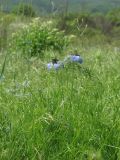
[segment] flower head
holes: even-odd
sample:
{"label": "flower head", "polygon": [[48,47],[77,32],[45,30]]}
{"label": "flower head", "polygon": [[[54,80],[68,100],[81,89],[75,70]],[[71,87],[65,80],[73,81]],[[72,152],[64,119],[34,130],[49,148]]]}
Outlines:
{"label": "flower head", "polygon": [[52,63],[48,63],[47,66],[48,70],[49,70],[53,68],[53,64]]}
{"label": "flower head", "polygon": [[56,63],[52,66],[54,66],[54,69],[58,70],[60,68],[60,64]]}
{"label": "flower head", "polygon": [[57,70],[62,67],[63,69],[64,65],[61,61],[57,61],[53,62],[53,61],[47,64],[48,71],[49,70],[53,69]]}
{"label": "flower head", "polygon": [[72,62],[77,62],[81,64],[83,63],[83,60],[81,56],[79,55],[71,55],[71,58],[70,58]]}

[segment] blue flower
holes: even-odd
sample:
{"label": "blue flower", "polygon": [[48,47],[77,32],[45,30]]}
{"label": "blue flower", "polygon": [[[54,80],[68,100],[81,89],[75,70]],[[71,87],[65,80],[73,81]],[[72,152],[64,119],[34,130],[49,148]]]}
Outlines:
{"label": "blue flower", "polygon": [[81,56],[77,55],[71,55],[70,59],[71,59],[72,62],[77,62],[81,64],[83,63],[83,60]]}
{"label": "blue flower", "polygon": [[60,68],[60,64],[56,63],[52,66],[54,66],[54,70],[55,68],[56,70]]}
{"label": "blue flower", "polygon": [[53,69],[57,70],[62,67],[63,69],[64,66],[62,62],[61,61],[57,61],[59,62],[53,64],[52,62],[47,64],[48,71],[49,70]]}
{"label": "blue flower", "polygon": [[53,68],[53,64],[52,63],[49,63],[48,62],[47,67],[49,70]]}

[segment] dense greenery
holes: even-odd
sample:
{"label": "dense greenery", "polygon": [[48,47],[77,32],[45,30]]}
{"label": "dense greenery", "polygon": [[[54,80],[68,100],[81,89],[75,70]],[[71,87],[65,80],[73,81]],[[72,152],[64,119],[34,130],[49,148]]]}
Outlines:
{"label": "dense greenery", "polygon": [[44,52],[47,50],[55,50],[61,52],[64,48],[68,46],[69,40],[69,38],[63,34],[65,33],[63,32],[58,31],[58,29],[54,28],[55,27],[51,24],[52,22],[53,21],[41,22],[42,21],[38,18],[35,18],[33,22],[28,25],[25,26],[21,29],[15,33],[13,35],[10,41],[9,45],[10,51],[11,49],[14,53],[15,52],[21,51],[23,53],[21,54],[27,55],[31,57],[32,56],[39,56]]}
{"label": "dense greenery", "polygon": [[[58,16],[51,17],[47,16],[45,21],[48,21],[49,17],[54,23],[53,28],[49,28],[49,30],[54,31],[53,35],[51,31],[51,35],[55,38],[52,38],[52,41],[47,39],[46,44],[42,48],[38,47],[39,41],[39,37],[41,34],[45,34],[40,32],[42,31],[40,26],[43,21],[44,17],[40,19],[40,24],[38,24],[38,28],[36,25],[36,31],[34,31],[30,25],[29,30],[25,28],[21,30],[24,26],[29,26],[29,22],[31,21],[29,17],[24,17],[24,15],[17,16],[12,14],[0,13],[0,49],[4,48],[6,45],[8,40],[13,32],[15,32],[19,31],[17,35],[19,36],[14,39],[13,38],[13,43],[17,45],[12,45],[12,48],[16,48],[18,45],[22,50],[25,46],[26,49],[25,43],[28,46],[27,41],[31,41],[31,38],[32,38],[33,41],[37,38],[36,44],[33,44],[28,47],[29,51],[33,52],[31,49],[35,48],[34,51],[38,48],[40,48],[41,51],[45,49],[47,45],[52,47],[54,49],[60,50],[63,46],[67,45],[67,41],[64,39],[63,41],[61,37],[63,33],[61,32],[60,31],[61,35],[60,34],[59,39],[54,37],[58,32],[60,30],[65,31],[66,34],[73,34],[77,36],[77,37],[81,37],[81,35],[83,35],[87,37],[92,37],[97,35],[102,36],[100,35],[108,37],[110,42],[116,36],[119,40],[120,22],[120,17],[119,15],[120,9],[116,9],[109,12],[104,15],[102,14],[76,13],[72,13],[65,16],[58,15]],[[49,36],[48,32],[45,32],[46,36],[45,35],[44,38],[48,36]],[[56,29],[54,30],[54,28],[58,28],[58,31]],[[21,48],[22,43],[23,44],[23,48]],[[30,37],[31,33],[34,34]],[[25,32],[24,33],[24,34],[21,33]],[[39,34],[36,33],[39,32]],[[29,53],[27,50],[26,51]],[[37,55],[37,50],[36,53]]]}

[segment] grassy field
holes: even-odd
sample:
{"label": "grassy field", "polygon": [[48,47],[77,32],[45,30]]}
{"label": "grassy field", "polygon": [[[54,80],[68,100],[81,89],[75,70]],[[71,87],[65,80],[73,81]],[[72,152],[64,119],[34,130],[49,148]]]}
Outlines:
{"label": "grassy field", "polygon": [[[84,60],[84,64],[69,64],[64,67],[66,68],[55,71],[48,71],[44,65],[51,57],[49,57],[50,53],[46,53],[46,58],[42,61],[36,58],[26,59],[18,54],[7,55],[7,59],[5,61],[5,53],[0,53],[0,71],[5,70],[0,80],[0,160],[120,160],[120,48],[107,44],[89,46],[89,44],[85,46],[78,42],[77,46]],[[59,58],[61,59],[70,52],[66,51]]]}

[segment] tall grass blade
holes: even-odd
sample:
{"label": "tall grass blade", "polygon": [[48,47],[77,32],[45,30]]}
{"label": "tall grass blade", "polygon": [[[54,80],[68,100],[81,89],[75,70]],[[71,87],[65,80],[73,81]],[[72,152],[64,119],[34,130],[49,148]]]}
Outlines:
{"label": "tall grass blade", "polygon": [[2,79],[5,69],[6,62],[7,58],[7,54],[6,54],[2,67],[0,75],[0,81]]}

